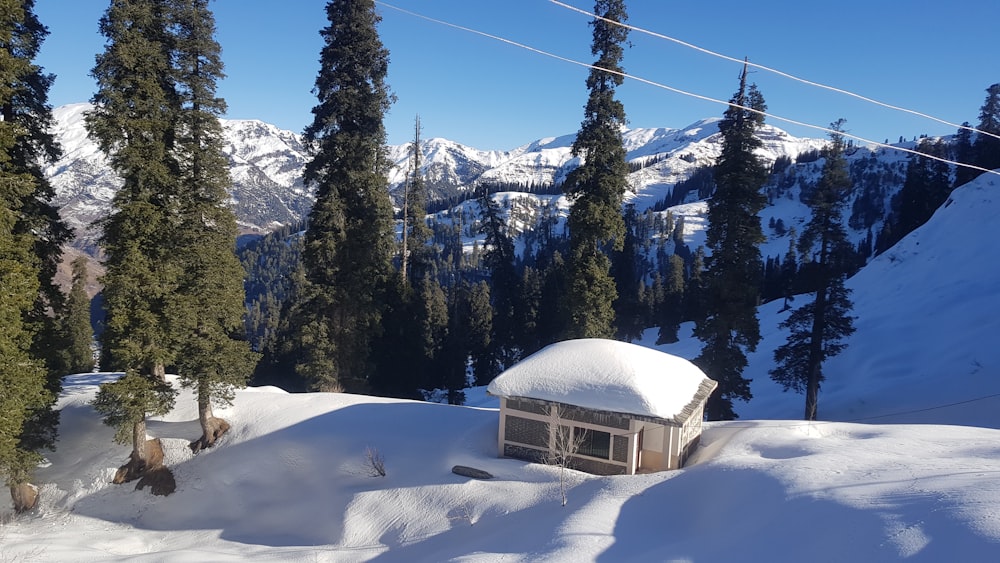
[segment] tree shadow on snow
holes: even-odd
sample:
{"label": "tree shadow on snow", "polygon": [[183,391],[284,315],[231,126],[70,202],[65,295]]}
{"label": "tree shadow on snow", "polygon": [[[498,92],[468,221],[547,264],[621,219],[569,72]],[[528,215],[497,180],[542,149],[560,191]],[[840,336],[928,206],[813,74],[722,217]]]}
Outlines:
{"label": "tree shadow on snow", "polygon": [[[463,483],[468,479],[451,474],[451,467],[459,463],[480,465],[504,461],[496,458],[495,441],[497,420],[495,412],[416,402],[352,403],[260,437],[233,444],[228,435],[215,447],[172,467],[179,489],[168,497],[155,497],[112,485],[76,501],[71,509],[78,514],[156,531],[219,530],[222,540],[273,547],[308,546],[336,546],[343,538],[347,510],[358,495],[381,490]],[[370,477],[364,460],[367,447],[374,447],[384,456],[387,477]],[[189,428],[191,422],[156,422],[157,434],[176,435],[173,430]]]}

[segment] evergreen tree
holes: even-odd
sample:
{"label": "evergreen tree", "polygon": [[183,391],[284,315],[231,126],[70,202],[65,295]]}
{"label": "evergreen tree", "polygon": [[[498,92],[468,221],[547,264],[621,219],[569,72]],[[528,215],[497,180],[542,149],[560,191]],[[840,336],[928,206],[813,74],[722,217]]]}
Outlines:
{"label": "evergreen tree", "polygon": [[663,289],[663,298],[657,315],[659,326],[657,344],[673,343],[678,341],[679,326],[683,318],[682,302],[685,289],[684,271],[685,267],[684,260],[679,256],[674,254],[669,257],[669,267]]}
{"label": "evergreen tree", "polygon": [[[33,328],[26,320],[38,296],[40,260],[34,250],[34,240],[30,234],[19,232],[18,222],[23,204],[37,189],[36,179],[18,165],[12,154],[23,141],[25,130],[17,123],[6,119],[0,120],[0,288],[4,289],[0,303],[0,474],[11,488],[31,481],[33,470],[42,457],[22,440],[33,412],[51,405],[52,395],[45,389],[45,369],[41,362],[30,354]],[[18,88],[18,84],[32,69],[31,61],[20,56],[13,47],[16,27],[24,23],[25,11],[21,1],[0,0],[0,65],[0,104],[7,106]],[[24,510],[31,507],[15,505],[16,510]]]}
{"label": "evergreen tree", "polygon": [[501,370],[512,365],[519,359],[518,335],[525,327],[518,321],[524,306],[522,295],[522,275],[517,272],[514,244],[507,225],[502,218],[500,207],[484,187],[479,189],[480,233],[485,235],[483,261],[489,273],[489,290],[493,311],[491,317],[492,335],[489,341],[490,356],[495,360],[491,363],[481,359],[476,369],[477,385],[487,385]]}
{"label": "evergreen tree", "polygon": [[[908,234],[928,221],[935,211],[946,201],[951,189],[948,165],[938,160],[911,155],[908,164],[904,184],[895,197],[893,202],[895,207],[893,231],[894,238],[889,246],[900,240]],[[924,138],[917,146],[917,152],[939,157],[946,157],[947,150],[942,141],[933,142]]]}
{"label": "evergreen tree", "polygon": [[973,149],[976,159],[974,164],[987,169],[992,170],[1000,168],[1000,138],[995,137],[1000,134],[1000,82],[987,88],[987,96],[981,109],[978,130],[994,135],[977,134]]}
{"label": "evergreen tree", "polygon": [[105,51],[98,55],[92,74],[99,88],[91,100],[95,108],[85,116],[89,134],[109,158],[111,165],[124,182],[112,201],[112,214],[102,222],[103,232],[100,243],[105,253],[104,302],[107,315],[102,349],[109,358],[101,364],[121,371],[135,371],[162,379],[166,365],[174,360],[165,307],[175,291],[179,272],[169,243],[173,218],[177,216],[174,197],[177,169],[171,157],[177,102],[171,77],[172,39],[169,34],[168,3],[163,0],[113,0],[100,22],[100,30],[106,39]]}
{"label": "evergreen tree", "polygon": [[491,298],[489,286],[486,282],[480,282],[473,285],[469,293],[467,306],[463,309],[459,309],[458,319],[459,323],[458,330],[466,336],[476,385],[488,385],[499,372],[499,366],[493,353],[492,340],[494,312],[491,303]]}
{"label": "evergreen tree", "polygon": [[176,37],[174,75],[180,104],[175,131],[175,157],[178,162],[178,217],[175,221],[173,242],[180,271],[176,292],[168,305],[169,317],[180,350],[176,362],[183,386],[195,388],[202,436],[191,445],[195,451],[211,446],[230,426],[228,422],[213,416],[212,403],[231,405],[234,388],[245,386],[257,360],[245,339],[243,316],[245,309],[244,272],[235,254],[237,228],[235,215],[226,205],[230,180],[219,118],[225,111],[225,102],[216,96],[216,82],[224,76],[219,46],[214,39],[214,18],[208,7],[208,0],[183,0],[175,3],[171,18]]}
{"label": "evergreen tree", "polygon": [[709,399],[705,412],[710,420],[732,419],[737,417],[732,405],[733,400],[749,401],[752,396],[749,386],[750,380],[741,375],[747,364],[746,353],[755,350],[760,337],[756,308],[758,304],[763,267],[759,245],[764,240],[759,215],[767,200],[760,190],[767,178],[767,167],[754,152],[762,145],[754,132],[763,122],[764,100],[754,85],[747,86],[745,67],[738,90],[719,125],[723,140],[722,151],[715,165],[716,192],[709,202],[707,240],[710,249],[705,276],[705,292],[706,316],[697,320],[694,333],[704,344],[701,353],[693,362],[719,384]]}
{"label": "evergreen tree", "polygon": [[[176,359],[176,337],[170,333],[169,303],[174,297],[181,271],[173,246],[175,220],[180,214],[177,197],[178,168],[173,157],[178,101],[173,81],[174,39],[170,32],[170,3],[165,0],[113,0],[100,22],[100,31],[106,40],[105,52],[99,54],[92,74],[99,88],[92,99],[95,108],[86,115],[87,129],[124,183],[113,199],[111,215],[102,222],[103,232],[100,242],[105,253],[104,302],[107,315],[102,348],[107,355],[101,365],[127,373],[119,382],[102,386],[94,405],[120,433],[133,431],[131,466],[139,475],[146,464],[145,414],[166,412],[172,406],[173,394],[164,381],[165,367]],[[123,433],[118,441],[128,443]]]}
{"label": "evergreen tree", "polygon": [[570,233],[570,270],[565,306],[568,316],[564,334],[568,338],[595,337],[611,338],[614,334],[614,311],[612,304],[618,296],[610,271],[610,261],[606,252],[608,247],[620,250],[626,236],[621,206],[627,183],[628,168],[620,130],[626,122],[623,104],[615,98],[615,88],[623,82],[621,62],[628,29],[610,22],[626,22],[627,16],[623,0],[596,0],[594,12],[602,18],[592,21],[593,31],[592,54],[598,57],[586,81],[590,94],[585,109],[585,116],[572,148],[572,155],[582,158],[582,164],[568,175],[563,188],[573,203],[567,222]]}
{"label": "evergreen tree", "polygon": [[30,324],[33,333],[32,355],[44,361],[48,372],[48,387],[54,392],[59,391],[61,378],[68,368],[61,361],[60,344],[64,339],[61,318],[64,313],[64,296],[54,280],[57,267],[61,261],[63,245],[71,240],[72,234],[59,217],[58,211],[51,202],[55,194],[54,189],[45,177],[41,166],[54,163],[61,156],[61,150],[50,131],[53,125],[52,109],[48,102],[48,92],[55,79],[32,62],[37,56],[48,32],[34,13],[34,0],[22,0],[18,18],[9,20],[12,25],[10,41],[3,41],[4,50],[18,63],[12,69],[12,81],[5,84],[11,89],[0,105],[0,119],[17,125],[21,129],[17,140],[8,152],[9,168],[12,172],[30,174],[34,188],[21,199],[15,231],[32,236],[34,253],[40,260],[38,269],[39,293],[25,320]]}
{"label": "evergreen tree", "polygon": [[[954,158],[957,162],[974,165],[977,159],[974,151],[972,134],[969,122],[963,122],[962,127],[958,129],[955,137],[954,150]],[[955,176],[953,188],[964,184],[972,180],[978,175],[979,171],[963,166],[958,166],[955,170]]]}
{"label": "evergreen tree", "polygon": [[0,474],[11,488],[15,509],[19,511],[30,508],[14,489],[31,481],[34,466],[41,460],[39,449],[54,447],[59,413],[52,408],[64,373],[59,354],[63,337],[59,332],[64,304],[63,296],[53,279],[62,251],[61,246],[70,236],[51,203],[54,192],[42,173],[41,166],[56,161],[61,151],[49,132],[53,119],[47,97],[53,78],[32,62],[48,32],[35,16],[33,0],[1,0],[0,5],[0,289],[0,425]]}
{"label": "evergreen tree", "polygon": [[819,181],[808,202],[812,215],[799,240],[799,252],[805,256],[812,256],[812,270],[816,284],[814,300],[794,311],[780,326],[791,330],[788,342],[774,351],[776,367],[769,371],[772,378],[786,389],[806,393],[804,420],[817,419],[818,395],[823,378],[822,366],[826,359],[839,353],[846,345],[841,341],[854,332],[853,319],[850,315],[852,304],[845,283],[848,272],[852,267],[852,248],[847,239],[842,220],[842,209],[845,197],[852,186],[843,154],[844,146],[842,131],[843,119],[832,124],[831,144],[825,152],[826,158]]}
{"label": "evergreen tree", "polygon": [[798,256],[796,250],[798,242],[796,229],[792,227],[789,233],[789,247],[782,262],[780,272],[780,287],[784,301],[783,309],[790,308],[789,304],[793,299],[795,279],[798,273]]}
{"label": "evergreen tree", "polygon": [[82,255],[72,261],[72,283],[66,306],[66,314],[64,318],[64,330],[67,337],[63,353],[65,357],[64,363],[67,367],[67,373],[83,373],[92,371],[95,365],[91,346],[94,335],[91,322],[90,307],[91,300],[87,293],[86,287],[88,279],[87,257]]}
{"label": "evergreen tree", "polygon": [[367,390],[373,369],[372,344],[379,333],[394,244],[391,206],[388,195],[386,173],[388,169],[383,119],[392,99],[385,83],[388,66],[388,53],[381,43],[376,28],[380,20],[372,0],[331,0],[325,8],[330,25],[320,32],[324,40],[315,90],[320,103],[313,108],[314,121],[304,131],[304,139],[313,157],[306,165],[304,180],[316,190],[316,201],[310,214],[303,251],[305,286],[296,291],[301,301],[292,309],[291,334],[285,336],[286,347],[298,347],[299,354],[294,360],[296,371],[310,382],[312,389]]}
{"label": "evergreen tree", "polygon": [[431,234],[426,222],[426,186],[421,169],[421,142],[420,138],[421,128],[419,115],[415,120],[413,141],[410,145],[411,157],[410,169],[404,185],[404,192],[402,240],[402,263],[401,270],[404,281],[411,277],[422,279],[431,273],[433,258],[433,249],[428,244]]}
{"label": "evergreen tree", "polygon": [[620,250],[612,253],[611,274],[616,283],[617,299],[614,303],[615,316],[616,338],[630,342],[640,337],[647,324],[643,312],[640,297],[640,290],[645,272],[640,261],[640,245],[636,232],[638,221],[634,206],[630,204],[625,209],[625,224],[626,228],[624,240]]}

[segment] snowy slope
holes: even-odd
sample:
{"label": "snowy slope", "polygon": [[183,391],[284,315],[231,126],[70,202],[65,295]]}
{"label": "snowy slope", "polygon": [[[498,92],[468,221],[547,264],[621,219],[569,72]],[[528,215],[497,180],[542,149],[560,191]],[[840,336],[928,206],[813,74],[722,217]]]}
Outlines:
{"label": "snowy slope", "polygon": [[[848,348],[823,366],[826,377],[818,400],[821,419],[848,420],[878,416],[874,421],[903,422],[931,422],[940,420],[944,411],[953,423],[997,427],[995,415],[1000,409],[1000,347],[996,346],[996,335],[1000,333],[1000,271],[995,262],[995,242],[1000,236],[1000,177],[986,174],[958,189],[927,223],[874,260],[846,283],[853,292],[856,333],[847,340]],[[790,313],[781,311],[781,300],[761,306],[758,314],[763,338],[744,375],[753,379],[754,401],[735,404],[742,418],[800,418],[805,402],[801,395],[781,393],[766,372],[773,366],[773,350],[784,342],[788,334],[776,326]],[[690,359],[697,355],[701,345],[692,338],[661,349]],[[952,403],[963,403],[944,409],[920,410]],[[791,304],[796,308],[808,299],[804,295]]]}
{"label": "snowy slope", "polygon": [[[707,424],[701,444],[684,470],[644,475],[600,477],[573,472],[567,507],[560,506],[557,469],[496,457],[497,414],[494,401],[469,391],[473,408],[337,394],[288,394],[272,387],[239,391],[233,407],[217,411],[235,426],[216,448],[193,457],[185,443],[199,433],[192,394],[183,392],[173,413],[150,424],[149,432],[164,439],[179,490],[165,498],[107,483],[127,454],[87,404],[99,384],[114,375],[86,374],[66,378],[58,449],[38,472],[43,498],[40,508],[18,519],[7,518],[8,500],[0,501],[0,543],[4,560],[59,561],[652,561],[995,561],[1000,549],[1000,367],[1000,271],[988,257],[1000,232],[1000,181],[983,177],[958,190],[930,221],[851,279],[859,327],[846,351],[828,364],[819,403],[820,417],[841,422],[801,422],[802,396],[784,394],[766,376],[771,351],[784,337],[775,327],[784,314],[769,304],[760,310],[764,340],[749,361],[755,400],[735,406],[745,420]],[[363,463],[368,446],[384,455],[387,477],[370,477]],[[449,472],[455,463],[481,468],[496,476],[490,481],[469,480]],[[689,339],[661,349],[689,358],[697,353],[697,343]]]}

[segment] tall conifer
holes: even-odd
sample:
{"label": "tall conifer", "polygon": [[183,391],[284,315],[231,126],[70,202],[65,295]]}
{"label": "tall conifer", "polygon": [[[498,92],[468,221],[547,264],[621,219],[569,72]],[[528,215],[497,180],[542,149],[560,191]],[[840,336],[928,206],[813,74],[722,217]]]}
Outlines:
{"label": "tall conifer", "polygon": [[11,56],[26,63],[16,79],[9,84],[11,93],[0,105],[2,119],[21,127],[21,133],[9,152],[11,170],[29,174],[33,179],[34,189],[22,199],[15,231],[32,236],[34,254],[39,257],[39,294],[26,319],[33,328],[32,354],[44,361],[49,372],[49,388],[55,392],[59,389],[60,379],[66,372],[59,344],[65,337],[60,319],[64,312],[64,296],[54,280],[57,267],[62,257],[62,246],[72,238],[72,233],[61,220],[57,209],[51,202],[55,195],[54,189],[43,173],[42,166],[53,163],[61,156],[61,150],[50,131],[54,122],[47,95],[55,77],[33,63],[48,32],[34,13],[34,0],[21,0],[23,18],[13,24],[11,40],[4,44]]}
{"label": "tall conifer", "polygon": [[845,346],[841,341],[854,332],[853,319],[849,314],[852,307],[845,281],[852,266],[852,249],[843,226],[842,213],[845,197],[852,186],[843,152],[844,143],[842,134],[843,119],[832,124],[831,142],[825,153],[826,158],[818,184],[809,197],[807,202],[812,212],[812,217],[803,230],[799,243],[799,253],[813,258],[809,268],[815,288],[814,300],[792,312],[780,326],[791,330],[787,343],[774,350],[775,367],[770,372],[770,377],[785,388],[806,393],[804,420],[816,420],[818,412],[818,394],[824,377],[822,367],[825,360],[839,353]]}
{"label": "tall conifer", "polygon": [[244,271],[235,254],[237,228],[235,215],[226,205],[230,183],[228,161],[223,152],[222,130],[218,118],[225,112],[225,101],[216,96],[216,82],[224,76],[219,46],[214,37],[214,18],[208,7],[208,0],[176,0],[171,15],[176,36],[174,74],[180,104],[175,132],[175,157],[178,162],[178,217],[174,227],[173,242],[180,272],[177,289],[169,305],[169,318],[180,349],[176,362],[183,385],[195,388],[202,436],[191,445],[196,450],[211,446],[229,427],[229,423],[213,416],[212,402],[225,405],[231,403],[234,387],[244,387],[257,360],[246,341],[243,320],[245,296],[243,285]]}
{"label": "tall conifer", "polygon": [[111,215],[102,223],[103,231],[100,242],[105,253],[104,300],[107,315],[102,347],[106,354],[101,365],[126,372],[126,376],[113,384],[104,384],[94,401],[95,408],[105,416],[105,422],[118,428],[117,440],[126,444],[131,431],[132,462],[138,471],[145,467],[145,415],[165,412],[172,407],[173,393],[164,382],[165,367],[175,360],[176,342],[171,334],[168,306],[176,291],[181,271],[172,246],[174,225],[179,213],[176,184],[179,170],[173,157],[178,101],[173,81],[172,59],[174,44],[170,31],[170,2],[166,0],[113,0],[98,26],[106,41],[105,51],[98,55],[92,74],[99,88],[92,99],[95,108],[86,115],[87,129],[124,183],[113,199]]}
{"label": "tall conifer", "polygon": [[0,296],[0,475],[10,487],[16,511],[27,509],[34,500],[16,492],[23,486],[28,487],[35,466],[40,459],[39,449],[53,447],[58,416],[52,408],[59,385],[60,365],[57,361],[59,318],[45,313],[49,306],[58,315],[62,315],[62,296],[52,281],[68,232],[50,203],[54,192],[41,173],[40,165],[57,159],[59,150],[48,130],[52,121],[47,95],[53,78],[32,62],[47,32],[33,13],[34,2],[30,0],[0,0],[0,286],[3,290]]}
{"label": "tall conifer", "polygon": [[90,307],[91,301],[86,288],[88,279],[87,256],[80,255],[72,263],[72,283],[66,306],[66,314],[64,318],[64,330],[66,335],[64,355],[68,373],[81,373],[91,371],[94,367],[94,360],[91,346],[94,334],[91,322]]}
{"label": "tall conifer", "polygon": [[298,341],[299,356],[295,359],[296,370],[316,389],[367,390],[373,365],[370,349],[379,332],[384,308],[384,294],[391,272],[391,259],[394,245],[391,206],[386,187],[388,166],[383,119],[392,99],[385,83],[389,54],[380,41],[376,27],[380,20],[372,0],[331,0],[325,8],[330,25],[321,31],[324,41],[315,89],[319,102],[312,110],[314,118],[303,134],[312,156],[305,169],[305,182],[316,189],[316,201],[311,212],[303,252],[306,286],[298,290],[299,301],[293,308],[295,330],[287,338]]}
{"label": "tall conifer", "polygon": [[767,202],[760,190],[767,178],[767,168],[755,152],[762,144],[754,133],[763,122],[764,100],[754,85],[747,86],[744,67],[739,88],[719,125],[724,145],[714,168],[716,190],[708,205],[707,244],[711,251],[704,276],[704,293],[705,315],[697,320],[694,333],[705,345],[694,363],[719,384],[709,399],[705,412],[710,420],[732,419],[737,416],[732,405],[733,400],[749,400],[752,396],[749,386],[750,380],[741,375],[747,364],[746,352],[755,350],[760,337],[756,308],[758,304],[763,266],[759,245],[764,239],[758,214]]}
{"label": "tall conifer", "polygon": [[[1000,83],[989,86],[986,91],[987,95],[981,108],[979,118],[978,130],[995,135],[1000,135]],[[977,166],[992,170],[1000,167],[1000,139],[994,136],[986,135],[979,133],[976,137],[973,148]]]}
{"label": "tall conifer", "polygon": [[567,176],[564,190],[573,203],[567,222],[570,230],[569,282],[564,302],[568,317],[563,336],[571,338],[592,337],[612,337],[615,332],[613,303],[617,297],[616,284],[610,273],[609,247],[619,251],[624,241],[625,227],[621,206],[627,183],[628,168],[622,143],[622,130],[626,121],[624,105],[615,98],[615,88],[623,82],[621,62],[628,29],[611,22],[625,23],[627,15],[623,0],[596,0],[594,12],[602,18],[592,21],[593,31],[592,54],[598,57],[586,81],[590,94],[585,109],[585,116],[572,148],[573,155],[582,158],[582,164]]}

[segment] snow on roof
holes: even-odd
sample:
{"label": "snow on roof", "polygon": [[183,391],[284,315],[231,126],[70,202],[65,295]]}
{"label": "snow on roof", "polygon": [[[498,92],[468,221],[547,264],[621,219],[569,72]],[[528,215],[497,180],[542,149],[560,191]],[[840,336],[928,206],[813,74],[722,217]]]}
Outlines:
{"label": "snow on roof", "polygon": [[503,372],[488,387],[489,393],[500,396],[533,398],[598,410],[633,414],[665,419],[677,419],[699,394],[707,396],[716,384],[688,360],[639,345],[604,339],[578,339],[551,344]]}

